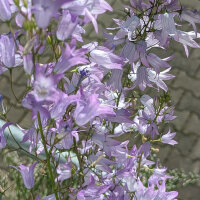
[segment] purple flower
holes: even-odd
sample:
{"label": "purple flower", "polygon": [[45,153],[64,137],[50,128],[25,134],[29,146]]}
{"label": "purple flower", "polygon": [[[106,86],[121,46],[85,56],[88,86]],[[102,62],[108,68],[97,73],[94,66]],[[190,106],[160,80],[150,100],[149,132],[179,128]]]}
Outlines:
{"label": "purple flower", "polygon": [[199,15],[196,13],[192,11],[187,9],[183,9],[180,16],[181,18],[182,19],[189,22],[193,27],[194,30],[197,37],[197,29],[195,23],[200,23],[200,15]]}
{"label": "purple flower", "polygon": [[104,47],[98,46],[100,47],[98,47],[90,52],[90,57],[91,55],[90,61],[99,64],[97,65],[102,65],[104,67],[108,69],[122,69],[123,62],[123,58],[120,57],[111,52],[110,50]]}
{"label": "purple flower", "polygon": [[171,67],[165,60],[160,58],[156,55],[152,53],[150,53],[149,55],[148,53],[147,59],[149,63],[153,66],[156,72],[156,73],[160,73],[160,69],[161,67],[166,68],[171,68]]}
{"label": "purple flower", "polygon": [[58,74],[64,73],[68,70],[73,66],[77,65],[84,64],[88,63],[88,59],[87,61],[85,54],[88,50],[86,49],[80,48],[82,49],[75,49],[76,47],[74,43],[71,43],[71,45],[68,45],[66,42],[66,48],[62,50],[62,54],[57,63],[54,69],[54,73],[55,72]]}
{"label": "purple flower", "polygon": [[42,105],[45,103],[41,102],[36,101],[36,100],[33,94],[29,93],[28,93],[24,99],[23,98],[22,104],[25,108],[32,109],[32,118],[34,121],[37,117],[37,113],[39,112],[41,116],[43,122],[43,120],[45,121],[50,118],[50,114],[48,110]]}
{"label": "purple flower", "polygon": [[175,138],[176,132],[171,133],[170,130],[170,128],[168,132],[168,133],[162,136],[161,138],[161,142],[164,143],[172,145],[178,144],[178,141],[177,143],[174,139],[173,141],[174,136]]}
{"label": "purple flower", "polygon": [[70,178],[71,176],[71,164],[69,163],[61,163],[63,164],[59,164],[57,168],[57,173],[59,174],[58,179],[57,177],[55,181],[57,181],[57,180],[62,182],[63,181]]}
{"label": "purple flower", "polygon": [[160,168],[156,167],[154,170],[153,174],[151,175],[148,181],[149,185],[159,185],[159,181],[162,181],[160,180],[164,181],[169,178],[173,178],[170,176],[166,175],[167,168],[163,167],[165,168]]}
{"label": "purple flower", "polygon": [[74,113],[74,117],[78,125],[81,126],[87,123],[95,117],[97,116],[106,115],[110,115],[115,116],[115,114],[112,108],[106,105],[102,105],[98,99],[98,95],[96,94],[92,94],[90,95],[86,93],[85,94],[81,94],[81,96],[79,100],[77,101],[77,105]]}
{"label": "purple flower", "polygon": [[112,69],[111,71],[112,73],[110,78],[107,82],[107,85],[111,87],[113,91],[118,90],[120,92],[122,89],[122,84],[121,82],[123,74],[123,70],[117,69]]}
{"label": "purple flower", "polygon": [[4,135],[4,132],[7,127],[13,123],[10,122],[8,122],[4,124],[0,129],[0,149],[2,149],[6,147],[6,139]]}
{"label": "purple flower", "polygon": [[33,7],[32,9],[35,16],[36,22],[38,26],[38,27],[42,28],[46,28],[48,25],[52,17],[56,15],[58,11],[58,10],[61,6],[63,4],[72,0],[55,0],[57,1],[51,0],[47,0],[43,1],[39,0],[33,0]]}
{"label": "purple flower", "polygon": [[120,27],[124,30],[128,32],[130,31],[132,34],[133,30],[134,32],[135,30],[139,24],[140,20],[136,15],[134,15],[128,18],[127,19]]}
{"label": "purple flower", "polygon": [[38,162],[33,163],[30,167],[28,167],[22,164],[18,166],[20,167],[18,168],[14,166],[10,166],[12,167],[20,172],[22,176],[24,183],[25,187],[28,189],[30,189],[34,187],[34,169],[36,165]]}
{"label": "purple flower", "polygon": [[160,42],[164,45],[166,42],[168,38],[168,35],[170,35],[176,38],[178,37],[177,31],[175,25],[173,13],[165,13],[161,15],[161,19],[162,29],[161,38]]}
{"label": "purple flower", "polygon": [[24,54],[23,59],[24,69],[27,74],[31,75],[33,71],[33,66],[34,68],[32,54],[30,53],[25,55]]}
{"label": "purple flower", "polygon": [[55,82],[53,76],[48,76],[47,78],[44,74],[40,73],[36,75],[36,78],[34,84],[34,88],[33,93],[37,101],[50,100],[55,100],[55,96],[57,84]]}
{"label": "purple flower", "polygon": [[157,127],[156,123],[152,122],[152,124],[151,122],[147,128],[146,133],[147,135],[151,135],[151,138],[154,139],[155,135],[159,135],[158,127]]}
{"label": "purple flower", "polygon": [[138,66],[136,70],[135,69],[136,73],[136,78],[135,82],[131,88],[126,88],[127,90],[131,90],[135,88],[138,85],[140,89],[140,90],[144,91],[147,85],[150,87],[152,87],[152,86],[149,79],[147,71],[147,68],[143,66]]}
{"label": "purple flower", "polygon": [[10,67],[14,67],[15,65],[15,45],[14,40],[11,35],[11,33],[5,35],[1,35],[0,38],[0,59],[3,64],[7,67],[10,68]]}
{"label": "purple flower", "polygon": [[120,56],[121,56],[128,59],[129,63],[132,64],[132,63],[137,61],[139,58],[139,53],[136,49],[136,45],[132,42],[127,42],[124,46],[122,50],[121,51]]}
{"label": "purple flower", "polygon": [[154,189],[154,185],[151,186],[147,188],[143,186],[142,182],[138,181],[138,187],[135,193],[135,197],[137,197],[132,199],[135,200],[150,200],[148,199],[155,200],[164,200],[162,199],[169,200],[176,200],[176,198],[178,194],[179,193],[175,191],[167,192],[166,193],[165,181],[162,181],[162,184],[158,186],[158,189],[156,190]]}
{"label": "purple flower", "polygon": [[58,26],[58,28],[56,34],[58,39],[60,40],[64,40],[71,36],[73,32],[74,32],[78,22],[77,17],[72,15],[71,15],[67,10],[63,12],[62,18]]}
{"label": "purple flower", "polygon": [[112,11],[112,7],[104,0],[75,0],[72,2],[66,3],[61,7],[64,9],[65,9],[69,10],[72,14],[85,16],[84,17],[83,23],[87,23],[91,21],[95,29],[96,33],[98,32],[98,25],[96,19],[98,15],[103,13],[107,11],[106,10]]}
{"label": "purple flower", "polygon": [[[100,185],[95,184],[95,180],[93,176],[91,176],[89,185],[88,186],[85,190],[81,190],[77,195],[77,199],[80,200],[85,200],[93,198],[100,200],[102,199],[102,200],[104,199],[104,195],[102,194],[106,193],[106,191],[112,186],[108,184]],[[89,197],[91,198],[88,198]]]}
{"label": "purple flower", "polygon": [[56,200],[55,194],[52,194],[47,196],[43,198],[41,199],[43,200]]}
{"label": "purple flower", "polygon": [[11,13],[12,15],[9,3],[9,0],[1,0],[0,3],[0,19],[3,21],[7,21],[11,19]]}
{"label": "purple flower", "polygon": [[154,71],[149,69],[148,72],[148,76],[150,81],[154,83],[160,88],[164,90],[166,93],[168,89],[168,88],[166,84],[165,84],[163,80],[169,80],[175,77],[176,76],[166,73],[169,72],[171,68],[169,68],[163,71],[158,74]]}
{"label": "purple flower", "polygon": [[197,37],[199,38],[199,34],[198,33],[196,37],[196,35],[194,31],[186,32],[178,30],[177,32],[178,34],[178,38],[174,38],[176,41],[182,43],[185,49],[186,56],[188,57],[189,56],[188,47],[186,46],[189,46],[193,48],[200,48],[200,45],[192,39],[195,39]]}

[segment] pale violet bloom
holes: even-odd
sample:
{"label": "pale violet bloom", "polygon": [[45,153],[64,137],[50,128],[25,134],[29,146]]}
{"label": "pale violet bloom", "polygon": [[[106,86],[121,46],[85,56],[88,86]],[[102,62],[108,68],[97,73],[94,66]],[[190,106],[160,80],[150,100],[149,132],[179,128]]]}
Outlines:
{"label": "pale violet bloom", "polygon": [[74,32],[77,25],[78,21],[77,17],[73,17],[67,10],[63,12],[62,18],[58,26],[58,28],[56,34],[57,38],[60,40],[64,40],[71,36],[73,32]]}
{"label": "pale violet bloom", "polygon": [[71,168],[70,163],[63,163],[59,164],[56,170],[57,170],[57,174],[59,175],[58,178],[55,179],[55,181],[61,181],[61,182],[71,177]]}
{"label": "pale violet bloom", "polygon": [[167,92],[168,88],[166,84],[165,84],[163,80],[169,80],[175,77],[176,76],[166,73],[169,72],[171,68],[167,68],[167,69],[163,71],[158,74],[154,71],[149,69],[148,72],[148,77],[151,82],[155,83],[158,87],[162,89],[166,92]]}
{"label": "pale violet bloom", "polygon": [[168,60],[172,57],[170,57],[163,59],[162,59],[153,53],[149,53],[147,57],[147,59],[149,63],[149,65],[150,63],[152,67],[153,65],[153,67],[158,74],[160,73],[160,68],[168,68],[172,67],[165,61]]}
{"label": "pale violet bloom", "polygon": [[164,143],[172,145],[178,144],[178,141],[177,143],[174,139],[173,141],[174,136],[175,138],[176,132],[171,133],[170,130],[169,130],[167,134],[163,135],[161,138],[161,142]]}
{"label": "pale violet bloom", "polygon": [[[122,38],[124,35],[123,31],[124,32],[126,33],[124,34],[128,34],[128,38],[131,42],[132,41],[132,37],[136,28],[139,26],[140,20],[137,16],[134,15],[130,17],[119,27],[123,30],[122,31]],[[118,33],[118,35],[121,31],[120,29]]]}
{"label": "pale violet bloom", "polygon": [[[6,147],[6,137],[4,136],[4,132],[7,127],[13,123],[10,122],[8,122],[4,124],[0,129],[0,149],[2,149]],[[1,99],[0,99],[1,101],[3,100]],[[1,96],[0,98],[2,98]]]}
{"label": "pale violet bloom", "polygon": [[7,67],[10,68],[10,67],[14,67],[15,65],[15,52],[16,48],[15,46],[14,39],[12,37],[11,33],[7,34],[5,34],[0,36],[0,59],[3,64]]}
{"label": "pale violet bloom", "polygon": [[134,15],[130,17],[120,26],[123,30],[128,31],[134,31],[137,27],[138,26],[140,21],[138,17]]}
{"label": "pale violet bloom", "polygon": [[48,25],[52,17],[56,15],[58,11],[58,10],[61,6],[63,4],[66,2],[72,1],[70,0],[55,0],[57,1],[51,0],[47,0],[43,1],[39,0],[33,0],[33,5],[32,10],[35,16],[36,24],[37,22],[38,27],[42,28],[46,28]]}
{"label": "pale violet bloom", "polygon": [[5,21],[7,21],[11,19],[11,13],[12,15],[9,3],[9,0],[0,0],[0,20]]}
{"label": "pale violet bloom", "polygon": [[41,199],[43,200],[56,200],[55,194],[52,194],[47,196],[43,198]]}
{"label": "pale violet bloom", "polygon": [[18,166],[20,167],[18,168],[14,166],[10,166],[13,168],[17,170],[21,173],[24,183],[25,187],[28,189],[30,189],[34,187],[34,169],[37,163],[38,162],[33,163],[30,167],[28,167],[22,164]]}
{"label": "pale violet bloom", "polygon": [[135,83],[129,88],[125,88],[128,90],[131,90],[135,88],[137,86],[139,86],[140,90],[144,91],[146,87],[147,86],[152,87],[148,74],[148,71],[146,67],[142,66],[141,67],[139,62],[135,64],[133,62],[133,72],[130,73],[129,78],[130,79]]}
{"label": "pale violet bloom", "polygon": [[104,47],[100,46],[90,52],[90,61],[102,66],[108,69],[122,69],[123,63],[124,63],[123,58],[120,57],[111,52],[110,50]]}
{"label": "pale violet bloom", "polygon": [[172,13],[165,13],[161,15],[161,21],[162,27],[161,40],[163,45],[165,44],[168,38],[168,36],[172,34],[174,38],[177,38],[178,34],[177,36],[177,31],[175,26],[174,17]]}
{"label": "pale violet bloom", "polygon": [[111,11],[113,10],[111,6],[104,0],[74,0],[71,2],[66,2],[62,7],[63,9],[67,9],[68,10],[74,15],[80,15],[84,16],[84,22],[89,23],[87,22],[91,21],[94,27],[96,32],[98,32],[98,25],[96,19],[99,14],[102,14],[108,10]]}
{"label": "pale violet bloom", "polygon": [[200,15],[199,15],[195,12],[187,9],[183,9],[180,16],[181,18],[182,19],[188,22],[192,25],[196,35],[197,35],[197,30],[195,22],[196,23],[200,23]]}
{"label": "pale violet bloom", "polygon": [[104,116],[108,115],[115,116],[115,112],[113,110],[110,106],[101,104],[98,98],[98,95],[96,94],[91,94],[84,93],[86,94],[81,94],[81,96],[79,100],[77,100],[77,105],[74,113],[74,117],[76,121],[76,123],[80,126],[84,125],[87,123],[91,120],[98,116]]}
{"label": "pale violet bloom", "polygon": [[54,98],[53,95],[54,94],[56,89],[56,85],[52,77],[47,77],[42,74],[43,73],[41,73],[36,76],[36,79],[34,83],[34,89],[33,93],[35,97],[38,101],[48,100],[52,100],[50,99]]}
{"label": "pale violet bloom", "polygon": [[151,82],[150,84],[150,80],[148,76],[147,68],[143,66],[142,66],[138,68],[137,71],[137,77],[135,82],[131,88],[129,89],[132,89],[136,87],[138,85],[140,89],[140,90],[144,91],[146,87],[147,86],[152,87]]}
{"label": "pale violet bloom", "polygon": [[33,71],[34,63],[33,65],[32,53],[31,53],[24,55],[23,58],[24,69],[27,74],[31,75]]}
{"label": "pale violet bloom", "polygon": [[112,69],[111,72],[112,72],[111,76],[107,82],[108,86],[109,86],[114,90],[118,90],[120,93],[122,89],[122,82],[121,82],[123,74],[123,71],[119,69]]}
{"label": "pale violet bloom", "polygon": [[188,48],[187,46],[194,48],[200,48],[200,45],[196,42],[194,40],[195,38],[199,38],[200,36],[200,35],[198,32],[196,36],[196,33],[194,31],[186,32],[179,30],[177,31],[178,37],[174,39],[177,40],[175,41],[182,43],[183,47],[184,45],[186,55],[188,58],[189,54]]}

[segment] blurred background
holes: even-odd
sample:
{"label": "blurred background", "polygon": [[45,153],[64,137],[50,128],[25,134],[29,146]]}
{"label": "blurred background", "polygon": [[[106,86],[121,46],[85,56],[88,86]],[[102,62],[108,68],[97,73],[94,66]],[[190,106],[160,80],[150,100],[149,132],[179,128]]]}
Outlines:
{"label": "blurred background", "polygon": [[[174,147],[169,145],[161,148],[159,154],[161,161],[168,169],[181,168],[187,173],[191,172],[200,173],[200,49],[189,49],[190,54],[188,59],[186,57],[183,46],[173,41],[169,51],[161,53],[160,54],[163,58],[173,54],[176,56],[174,58],[170,63],[172,67],[171,73],[176,76],[173,80],[167,82],[170,94],[172,97],[172,102],[175,106],[175,115],[178,117],[171,123],[172,130],[177,132],[176,140],[180,143]],[[27,128],[31,126],[31,113],[28,111],[20,107],[17,103],[10,88],[10,74],[7,72],[0,76],[0,92],[4,97],[5,104],[10,108],[7,116],[10,121],[17,123],[24,128]],[[93,41],[98,41],[101,45],[104,42],[103,31],[107,27],[114,27],[115,25],[111,18],[116,18],[123,14],[123,5],[128,5],[130,0],[106,0],[111,4],[114,9],[114,13],[108,13],[98,17],[99,33],[97,36],[92,25],[88,25],[86,29],[88,31],[84,37],[86,42]],[[19,67],[14,69],[13,74],[13,88],[17,97],[21,98],[24,94],[26,82],[26,77],[21,67]],[[198,182],[187,186],[178,188],[179,194],[179,199],[184,200],[200,200],[200,181]],[[200,1],[196,0],[181,0],[182,5],[188,8],[200,11]],[[7,164],[2,162],[2,152],[0,152],[0,171],[6,171]],[[0,33],[5,33],[10,32],[5,24],[0,24]],[[192,30],[192,27],[185,23],[187,30]],[[45,58],[43,59],[48,59],[48,50]],[[197,27],[200,33],[200,26]]]}

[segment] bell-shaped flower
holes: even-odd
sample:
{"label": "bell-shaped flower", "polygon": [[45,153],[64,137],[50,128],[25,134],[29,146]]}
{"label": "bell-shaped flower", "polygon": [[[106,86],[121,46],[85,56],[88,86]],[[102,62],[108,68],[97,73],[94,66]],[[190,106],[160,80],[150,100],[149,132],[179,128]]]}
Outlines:
{"label": "bell-shaped flower", "polygon": [[178,38],[177,30],[176,29],[174,19],[173,13],[165,13],[161,15],[161,22],[162,26],[161,41],[160,41],[164,46],[167,40],[169,35],[173,35],[174,38]]}
{"label": "bell-shaped flower", "polygon": [[140,21],[138,17],[134,15],[132,16],[127,18],[127,19],[121,26],[122,29],[126,31],[131,31],[132,32],[136,29],[139,24]]}
{"label": "bell-shaped flower", "polygon": [[197,14],[197,12],[186,9],[183,9],[181,12],[180,18],[190,23],[193,27],[194,31],[197,37],[197,30],[195,22],[196,23],[200,23],[200,15]]}
{"label": "bell-shaped flower", "polygon": [[0,38],[0,59],[3,64],[7,67],[10,68],[10,67],[14,67],[15,65],[15,48],[16,50],[15,46],[14,39],[13,39],[11,34],[9,33],[10,34],[1,35]]}
{"label": "bell-shaped flower", "polygon": [[138,61],[139,57],[139,53],[136,49],[136,45],[132,42],[127,42],[122,49],[120,53],[120,56],[125,58],[128,59],[129,63],[132,64],[134,62]]}
{"label": "bell-shaped flower", "polygon": [[30,53],[23,56],[23,64],[25,72],[30,75],[32,74],[34,65],[33,64],[32,53]]}
{"label": "bell-shaped flower", "polygon": [[77,49],[74,43],[70,45],[66,43],[66,48],[62,50],[62,54],[58,61],[58,62],[55,67],[54,70],[57,74],[65,73],[68,70],[73,66],[83,64],[87,64],[88,62],[87,58],[86,58],[85,54],[88,50],[83,48]]}
{"label": "bell-shaped flower", "polygon": [[13,123],[10,122],[8,122],[4,124],[0,129],[0,149],[2,149],[6,147],[6,139],[4,135],[4,132],[7,127]]}
{"label": "bell-shaped flower", "polygon": [[132,15],[134,16],[129,17],[120,27],[123,31],[127,33],[129,41],[130,40],[132,40],[132,36],[135,30],[138,26],[140,22],[140,20],[136,15]]}
{"label": "bell-shaped flower", "polygon": [[36,200],[56,200],[55,194],[50,194],[52,195],[49,195],[45,197],[44,197],[41,199],[39,195],[38,195]]}
{"label": "bell-shaped flower", "polygon": [[129,88],[125,88],[128,90],[131,90],[135,88],[137,86],[139,86],[140,90],[144,91],[146,87],[147,86],[152,87],[151,83],[149,79],[147,68],[143,66],[135,65],[133,63],[133,75],[136,74],[136,76],[132,76],[132,81],[135,81],[133,85]]}
{"label": "bell-shaped flower", "polygon": [[105,105],[101,104],[98,98],[98,95],[96,94],[91,94],[84,93],[86,94],[81,94],[81,96],[79,100],[77,101],[77,105],[75,110],[74,112],[74,116],[76,123],[80,126],[81,126],[87,123],[91,120],[98,116],[108,115],[115,116],[115,114],[112,108],[107,105]]}
{"label": "bell-shaped flower", "polygon": [[70,13],[77,15],[77,16],[80,15],[84,16],[83,22],[86,23],[90,22],[91,21],[94,27],[96,32],[98,32],[98,25],[96,19],[98,15],[103,13],[107,11],[107,10],[112,11],[112,7],[104,0],[75,0],[72,2],[66,3],[61,7],[64,9],[66,9],[70,11]]}
{"label": "bell-shaped flower", "polygon": [[160,58],[156,55],[152,53],[150,53],[149,55],[148,53],[147,59],[150,65],[154,67],[155,71],[159,74],[160,72],[160,68],[168,68],[172,67],[165,61],[171,59],[171,57],[170,57],[163,59]]}
{"label": "bell-shaped flower", "polygon": [[7,21],[11,19],[11,13],[12,15],[9,3],[9,0],[1,0],[0,3],[0,19],[3,21]]}
{"label": "bell-shaped flower", "polygon": [[178,141],[177,143],[174,139],[173,141],[174,136],[175,138],[176,132],[171,133],[170,129],[167,134],[163,135],[161,138],[161,142],[164,143],[172,145],[178,144]]}
{"label": "bell-shaped flower", "polygon": [[76,40],[80,42],[83,42],[82,34],[85,34],[86,32],[83,28],[83,27],[78,24],[77,24],[72,34],[72,37]]}
{"label": "bell-shaped flower", "polygon": [[42,122],[43,120],[45,121],[50,118],[50,114],[48,109],[43,106],[44,103],[42,102],[38,102],[35,97],[32,93],[28,93],[22,101],[22,104],[25,108],[32,109],[32,118],[34,121],[37,117],[37,113],[39,112],[41,116]]}
{"label": "bell-shaped flower", "polygon": [[110,50],[104,47],[100,46],[90,52],[90,61],[102,66],[108,69],[122,69],[123,64],[124,62],[123,58],[120,57],[111,52]]}
{"label": "bell-shaped flower", "polygon": [[134,196],[133,200],[150,200],[148,199],[155,200],[164,200],[162,199],[171,200],[177,200],[176,198],[178,194],[179,193],[175,191],[167,192],[166,193],[165,181],[161,181],[163,182],[159,185],[158,186],[156,190],[155,189],[154,185],[150,186],[147,187],[147,188],[143,185],[141,181],[138,181],[138,187],[136,192],[135,193],[135,198]]}
{"label": "bell-shaped flower", "polygon": [[94,134],[92,138],[92,141],[99,146],[100,149],[104,149],[102,150],[107,154],[105,155],[111,156],[111,153],[113,153],[111,150],[116,146],[120,145],[121,143],[119,141],[112,139],[112,137],[107,136],[109,135],[103,134]]}
{"label": "bell-shaped flower", "polygon": [[175,77],[176,76],[166,73],[169,72],[171,68],[169,68],[163,71],[158,74],[157,75],[156,71],[152,70],[149,69],[148,72],[148,78],[151,82],[155,83],[158,87],[162,89],[166,92],[167,92],[168,88],[166,84],[165,84],[163,80],[169,80]]}
{"label": "bell-shaped flower", "polygon": [[58,28],[56,34],[57,38],[60,40],[65,40],[71,36],[74,31],[76,27],[78,22],[77,17],[70,14],[69,11],[65,10],[67,11],[63,11],[63,13],[61,21],[59,23]]}
{"label": "bell-shaped flower", "polygon": [[122,89],[122,81],[123,71],[118,69],[112,69],[111,72],[112,72],[111,76],[107,82],[107,85],[111,87],[113,91],[118,90],[120,92]]}
{"label": "bell-shaped flower", "polygon": [[[77,200],[85,200],[89,199],[88,200],[93,198],[95,199],[102,200],[104,199],[104,195],[103,194],[107,192],[111,186],[110,184],[106,184],[100,185],[96,184],[95,181],[94,177],[91,174],[90,181],[90,182],[86,189],[82,190],[79,192],[78,192],[77,196]],[[88,198],[89,197],[91,198]]]}
{"label": "bell-shaped flower", "polygon": [[148,125],[150,126],[148,126],[145,134],[148,135],[150,135],[153,140],[155,137],[155,135],[159,135],[158,127],[157,127],[156,123],[153,122]]}
{"label": "bell-shaped flower", "polygon": [[54,81],[52,76],[47,77],[42,74],[37,74],[34,84],[34,89],[33,93],[37,101],[50,100],[54,99],[55,97],[54,95],[56,90],[56,86],[57,86]]}
{"label": "bell-shaped flower", "polygon": [[24,184],[27,189],[30,189],[34,187],[34,169],[36,165],[38,162],[33,163],[31,166],[28,167],[22,164],[18,166],[20,167],[18,168],[14,166],[10,166],[13,168],[17,170],[21,173],[24,183]]}
{"label": "bell-shaped flower", "polygon": [[49,65],[42,65],[36,64],[35,73],[35,79],[33,83],[33,91],[31,91],[31,94],[33,94],[37,102],[38,101],[45,101],[43,100],[52,101],[56,101],[59,97],[59,90],[57,90],[57,85],[61,78],[63,78],[64,75],[60,74],[51,74],[53,66]]}
{"label": "bell-shaped flower", "polygon": [[33,0],[33,4],[32,11],[34,13],[36,22],[38,26],[38,27],[42,28],[46,28],[48,25],[52,17],[56,15],[58,11],[58,10],[64,3],[72,1],[70,0],[59,0],[53,1],[55,0],[47,0],[43,1],[39,0]]}
{"label": "bell-shaped flower", "polygon": [[70,162],[66,163],[63,163],[59,164],[56,170],[58,175],[58,176],[55,180],[55,181],[59,181],[63,182],[65,180],[70,178],[71,176],[71,166]]}
{"label": "bell-shaped flower", "polygon": [[200,45],[196,42],[194,40],[195,38],[199,38],[200,36],[199,32],[198,34],[197,32],[197,36],[194,31],[186,32],[178,30],[177,32],[178,34],[178,38],[175,38],[175,40],[183,45],[185,49],[186,56],[188,57],[189,55],[188,47],[186,46],[189,46],[193,48],[200,48]]}
{"label": "bell-shaped flower", "polygon": [[154,170],[153,174],[151,175],[148,181],[149,185],[159,185],[159,181],[162,181],[160,180],[164,181],[169,178],[173,178],[170,176],[166,175],[167,168],[163,167],[164,168],[160,168],[156,167]]}

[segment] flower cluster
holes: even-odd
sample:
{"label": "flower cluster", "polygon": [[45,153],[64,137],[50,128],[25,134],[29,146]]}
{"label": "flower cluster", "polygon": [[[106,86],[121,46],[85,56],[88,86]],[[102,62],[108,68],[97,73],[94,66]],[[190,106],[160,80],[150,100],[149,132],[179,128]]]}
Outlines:
{"label": "flower cluster", "polygon": [[[107,29],[104,33],[106,40],[104,44],[100,45],[95,41],[88,44],[84,44],[85,24],[92,23],[96,32],[98,32],[97,16],[108,11],[113,11],[112,7],[104,0],[0,0],[0,20],[8,24],[11,32],[0,35],[0,75],[8,69],[11,73],[14,67],[22,67],[27,75],[27,90],[22,99],[17,99],[23,106],[32,112],[33,125],[28,129],[21,129],[24,137],[20,143],[22,151],[24,143],[29,144],[27,153],[32,154],[38,161],[28,167],[22,164],[18,168],[13,166],[21,173],[26,189],[34,188],[34,167],[40,164],[47,167],[48,175],[51,181],[52,194],[37,194],[36,199],[51,200],[67,199],[88,200],[92,199],[101,200],[150,200],[175,200],[179,194],[175,191],[166,191],[166,180],[173,178],[167,175],[167,169],[150,160],[152,152],[157,152],[155,144],[160,142],[171,145],[178,144],[174,139],[176,133],[170,130],[166,133],[161,130],[162,125],[174,119],[174,107],[169,105],[168,88],[165,81],[175,77],[168,72],[172,69],[169,63],[173,56],[161,58],[151,50],[159,47],[163,51],[167,49],[172,40],[182,44],[185,49],[186,56],[189,56],[188,46],[194,48],[200,47],[195,39],[199,37],[195,23],[200,23],[200,16],[194,11],[186,9],[179,5],[178,0],[130,0],[130,4],[125,6],[123,19],[113,19],[116,26]],[[184,20],[192,24],[194,31],[186,32],[179,29],[175,20]],[[5,128],[11,124],[7,123],[0,130],[0,148],[6,148]],[[163,90],[163,95],[153,98],[143,92],[148,87],[158,92]],[[47,62],[42,63],[42,58],[45,52],[46,47],[50,47],[52,55]],[[14,20],[18,28],[16,32],[12,29],[11,20]],[[132,144],[136,135],[140,138],[140,143]],[[2,116],[7,121],[6,111],[3,106]],[[150,175],[144,182],[145,171],[149,171]],[[126,140],[118,139],[128,134],[131,136]],[[41,154],[45,154],[45,160],[40,159]],[[3,101],[1,95],[0,100],[1,106]],[[64,160],[60,159],[63,154]]]}

